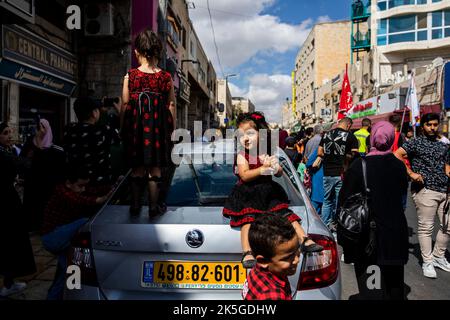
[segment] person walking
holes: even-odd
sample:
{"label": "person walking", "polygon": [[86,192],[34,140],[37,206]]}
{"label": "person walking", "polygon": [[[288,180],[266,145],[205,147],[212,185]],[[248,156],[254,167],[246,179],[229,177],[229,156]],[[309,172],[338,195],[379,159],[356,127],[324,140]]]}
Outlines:
{"label": "person walking", "polygon": [[[365,299],[374,298],[404,300],[404,266],[408,260],[408,229],[406,217],[403,210],[402,197],[408,186],[406,170],[402,162],[395,157],[391,150],[395,137],[395,129],[389,122],[381,121],[374,125],[370,139],[371,148],[364,160],[366,164],[367,186],[370,191],[369,197],[370,219],[375,221],[376,226],[374,251],[367,253],[367,246],[371,240],[370,229],[364,231],[360,242],[355,244],[344,237],[338,231],[338,241],[344,250],[344,262],[349,263],[354,263],[354,267],[358,285],[360,298]],[[340,207],[351,195],[364,192],[365,187],[363,177],[362,158],[355,160],[346,172],[342,188],[339,195],[339,203]],[[369,266],[379,266],[381,273],[381,290],[370,290],[367,286],[367,279],[371,274],[368,269]]]}
{"label": "person walking", "polygon": [[5,123],[0,123],[0,178],[1,212],[0,235],[0,249],[2,257],[0,260],[0,274],[3,275],[3,286],[0,290],[0,296],[5,297],[18,292],[25,290],[27,286],[25,282],[17,282],[13,279],[32,274],[36,272],[36,267],[32,248],[26,226],[22,217],[22,203],[14,185],[19,171],[24,163],[15,154],[12,147],[12,129]]}
{"label": "person walking", "polygon": [[31,161],[31,168],[26,171],[24,185],[24,197],[23,201],[25,218],[29,226],[28,231],[39,231],[42,222],[44,209],[57,184],[61,182],[64,178],[65,162],[64,150],[53,143],[53,133],[49,122],[45,119],[40,119],[37,133],[23,148],[20,156],[29,158]]}
{"label": "person walking", "polygon": [[[398,158],[402,160],[407,156],[411,164],[411,169],[406,166],[408,174],[412,181],[411,186],[412,197],[417,211],[418,219],[418,236],[423,262],[422,267],[424,276],[430,278],[436,278],[437,274],[435,268],[436,267],[448,272],[450,272],[450,263],[446,260],[445,255],[446,249],[450,239],[450,224],[444,225],[444,215],[449,216],[443,211],[448,198],[447,192],[449,177],[448,172],[449,160],[449,146],[439,141],[438,140],[438,130],[440,122],[440,115],[431,113],[422,116],[420,123],[422,130],[422,135],[416,138],[409,140],[400,148],[394,153]],[[433,250],[432,239],[436,214],[440,222],[440,227],[436,237],[436,241]]]}
{"label": "person walking", "polygon": [[162,49],[161,41],[153,31],[147,29],[138,34],[135,41],[135,53],[141,67],[130,70],[124,78],[123,91],[123,105],[121,115],[122,128],[121,132],[125,148],[126,157],[128,164],[132,169],[131,178],[131,202],[130,211],[131,215],[139,215],[142,207],[141,197],[146,184],[149,191],[149,216],[154,217],[165,212],[167,208],[160,198],[160,190],[162,183],[162,170],[171,166],[171,154],[173,146],[171,136],[176,124],[176,101],[172,79],[169,73],[159,68],[158,64]]}
{"label": "person walking", "polygon": [[359,145],[359,150],[358,150],[361,156],[365,156],[370,149],[369,143],[367,143],[371,141],[369,139],[371,127],[372,124],[370,119],[365,117],[362,121],[362,128],[355,132],[354,134],[358,141]]}
{"label": "person walking", "polygon": [[66,156],[66,164],[68,168],[78,170],[88,169],[90,184],[89,188],[92,194],[101,194],[110,189],[113,182],[111,160],[111,145],[116,142],[119,138],[116,132],[108,125],[99,125],[101,103],[89,97],[79,97],[74,104],[74,110],[79,122],[70,124],[67,127],[64,135],[63,146]]}
{"label": "person walking", "polygon": [[324,132],[322,125],[318,125],[314,126],[313,131],[314,136],[308,141],[305,147],[304,156],[303,154],[305,162],[309,162],[309,158],[313,152],[317,151],[318,148]]}
{"label": "person walking", "polygon": [[293,137],[287,137],[286,140],[285,145],[286,143],[286,149],[285,147],[284,151],[291,161],[294,166],[295,169],[297,169],[299,165],[302,158],[301,154],[299,154],[295,146],[296,142],[295,138]]}
{"label": "person walking", "polygon": [[316,162],[318,155],[318,146],[317,149],[311,153],[306,164],[306,167],[311,176],[311,201],[318,215],[322,215],[322,208],[324,200],[323,167],[320,163]]}
{"label": "person walking", "polygon": [[348,164],[355,154],[359,153],[358,139],[349,131],[353,123],[352,119],[345,117],[339,121],[337,128],[326,133],[319,144],[318,152],[318,156],[321,160],[324,172],[323,184],[324,188],[324,201],[322,209],[322,219],[327,226],[332,232],[336,233],[335,217],[337,208],[337,204],[339,192],[342,186],[342,176]]}

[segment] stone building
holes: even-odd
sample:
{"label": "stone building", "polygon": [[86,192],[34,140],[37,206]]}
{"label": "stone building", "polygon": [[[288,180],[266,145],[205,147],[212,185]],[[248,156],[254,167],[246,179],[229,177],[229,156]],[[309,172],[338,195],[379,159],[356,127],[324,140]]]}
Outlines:
{"label": "stone building", "polygon": [[305,41],[296,58],[295,67],[295,73],[296,99],[297,109],[299,113],[306,122],[313,122],[316,112],[315,104],[317,99],[316,92],[317,88],[331,79],[350,62],[350,45],[348,40],[350,33],[350,21],[336,21],[316,24],[313,28]]}

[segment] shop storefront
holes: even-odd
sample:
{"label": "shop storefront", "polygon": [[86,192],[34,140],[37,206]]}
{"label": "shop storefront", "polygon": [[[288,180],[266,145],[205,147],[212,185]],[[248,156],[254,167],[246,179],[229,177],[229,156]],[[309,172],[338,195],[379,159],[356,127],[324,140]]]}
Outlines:
{"label": "shop storefront", "polygon": [[68,120],[69,114],[69,102],[76,85],[76,72],[77,67],[76,58],[73,54],[40,37],[17,25],[2,25],[1,38],[0,78],[2,82],[2,110],[5,118],[15,130],[16,139],[21,143],[35,130],[37,117],[46,118],[50,122],[54,132],[55,141],[59,142],[62,137],[63,129]]}

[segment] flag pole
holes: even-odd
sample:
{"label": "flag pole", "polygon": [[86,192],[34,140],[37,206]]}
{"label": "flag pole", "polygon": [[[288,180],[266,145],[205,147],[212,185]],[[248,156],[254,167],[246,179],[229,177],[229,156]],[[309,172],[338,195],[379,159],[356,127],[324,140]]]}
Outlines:
{"label": "flag pole", "polygon": [[400,129],[400,133],[402,132],[405,118],[406,110],[406,106],[404,107],[404,111],[403,113],[401,125]]}

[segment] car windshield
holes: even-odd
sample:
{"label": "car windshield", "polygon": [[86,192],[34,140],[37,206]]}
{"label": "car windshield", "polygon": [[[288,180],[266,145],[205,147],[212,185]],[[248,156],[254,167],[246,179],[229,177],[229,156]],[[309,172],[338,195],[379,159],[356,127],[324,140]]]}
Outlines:
{"label": "car windshield", "polygon": [[[234,173],[232,164],[223,163],[201,164],[192,164],[184,160],[176,169],[171,184],[166,201],[168,206],[223,206],[231,191],[239,179]],[[283,187],[289,198],[291,206],[302,206],[304,204],[299,194],[297,193],[287,175],[285,174],[281,177],[273,177],[273,179]]]}
{"label": "car windshield", "polygon": [[[232,161],[222,161],[207,163],[196,164],[184,158],[180,164],[171,172],[164,174],[165,185],[168,185],[167,191],[166,204],[170,207],[222,207],[230,194],[232,189],[238,181],[238,177],[234,174]],[[282,160],[281,163],[286,172],[280,177],[273,177],[274,181],[281,185],[288,196],[291,206],[304,206],[304,203],[295,185],[295,181],[289,168]],[[116,205],[130,205],[130,197],[131,193],[129,183],[129,179],[126,180],[115,194],[109,204]],[[143,197],[143,204],[146,206],[148,197],[146,193]]]}

